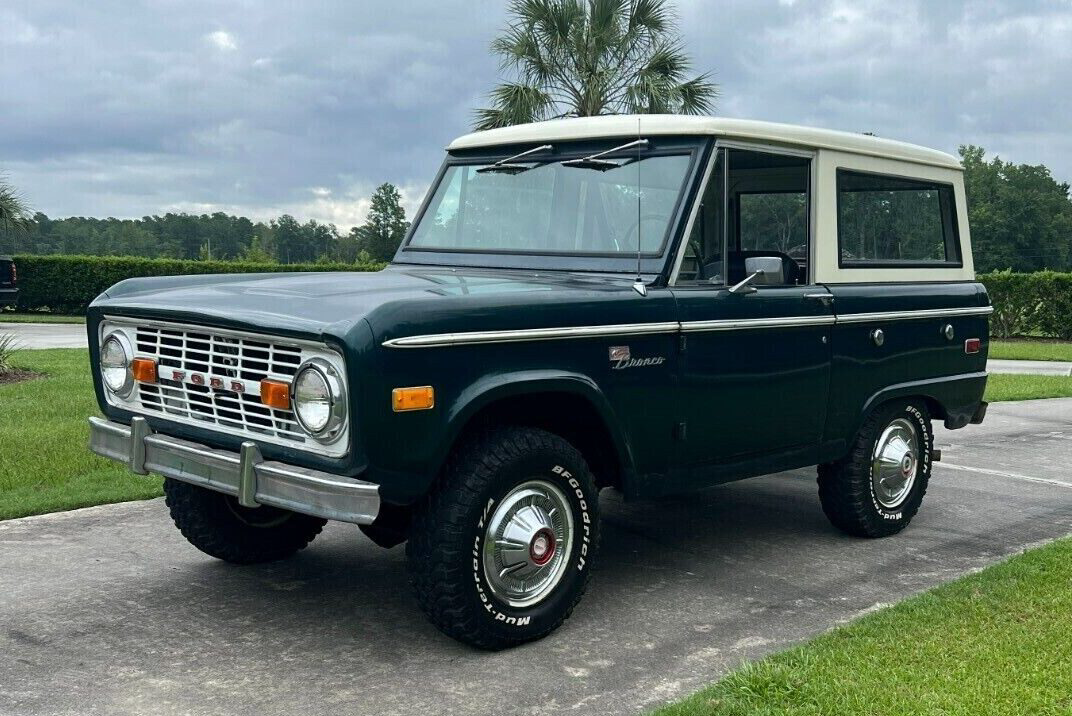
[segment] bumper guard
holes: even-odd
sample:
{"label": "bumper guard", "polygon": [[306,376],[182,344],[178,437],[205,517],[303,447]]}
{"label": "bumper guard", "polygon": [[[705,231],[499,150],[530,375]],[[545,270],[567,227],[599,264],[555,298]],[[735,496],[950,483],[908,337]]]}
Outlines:
{"label": "bumper guard", "polygon": [[264,461],[255,442],[249,441],[243,443],[238,453],[211,448],[200,444],[152,432],[145,418],[134,417],[130,426],[90,416],[90,450],[99,455],[128,465],[132,472],[143,475],[154,473],[233,496],[245,507],[267,505],[327,519],[367,525],[374,521],[380,509],[379,486],[373,483],[273,461]]}

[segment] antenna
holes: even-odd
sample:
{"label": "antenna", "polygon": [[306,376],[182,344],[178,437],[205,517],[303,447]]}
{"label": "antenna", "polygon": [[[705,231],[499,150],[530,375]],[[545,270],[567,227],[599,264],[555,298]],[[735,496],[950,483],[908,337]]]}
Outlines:
{"label": "antenna", "polygon": [[643,281],[641,274],[642,240],[641,233],[642,218],[640,173],[641,167],[641,150],[647,143],[641,139],[641,119],[638,115],[637,120],[638,129],[636,146],[637,148],[637,168],[636,191],[637,213],[637,267],[636,278],[632,288],[640,295],[646,297],[647,293],[647,288]]}

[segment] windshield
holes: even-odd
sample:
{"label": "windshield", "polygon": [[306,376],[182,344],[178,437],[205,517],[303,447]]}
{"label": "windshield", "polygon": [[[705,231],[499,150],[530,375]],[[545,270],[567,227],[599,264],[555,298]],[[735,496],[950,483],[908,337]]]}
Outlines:
{"label": "windshield", "polygon": [[412,249],[504,253],[618,255],[635,255],[639,246],[643,254],[660,254],[690,167],[689,153],[642,157],[620,157],[598,169],[559,162],[510,164],[523,171],[479,171],[490,164],[449,165],[443,174],[420,221],[406,247]]}

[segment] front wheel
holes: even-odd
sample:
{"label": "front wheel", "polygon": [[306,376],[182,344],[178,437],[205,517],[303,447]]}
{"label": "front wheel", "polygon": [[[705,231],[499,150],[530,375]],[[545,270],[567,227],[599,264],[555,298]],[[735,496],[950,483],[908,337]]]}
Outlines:
{"label": "front wheel", "polygon": [[835,526],[851,535],[866,537],[883,537],[902,531],[917,513],[927,489],[932,467],[931,460],[933,441],[930,417],[924,402],[916,399],[889,403],[879,407],[868,416],[857,435],[849,455],[837,462],[819,466],[818,476],[819,494],[824,512]]}
{"label": "front wheel", "polygon": [[234,497],[172,479],[164,479],[165,499],[173,521],[187,540],[204,553],[222,560],[238,564],[251,564],[275,561],[289,557],[309,544],[322,530],[326,520],[268,506],[249,508],[240,506]]}
{"label": "front wheel", "polygon": [[598,497],[593,479],[580,453],[564,439],[543,430],[516,427],[495,429],[468,441],[451,459],[442,480],[415,515],[407,547],[413,585],[420,605],[437,628],[455,639],[484,649],[500,649],[543,637],[559,626],[569,615],[585,590],[598,541]]}

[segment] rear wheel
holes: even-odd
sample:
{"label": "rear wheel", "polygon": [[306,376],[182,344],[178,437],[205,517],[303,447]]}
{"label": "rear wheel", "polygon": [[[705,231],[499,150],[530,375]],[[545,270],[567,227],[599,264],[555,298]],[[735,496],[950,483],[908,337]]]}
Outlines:
{"label": "rear wheel", "polygon": [[888,403],[876,409],[865,421],[855,439],[850,454],[838,462],[819,466],[819,492],[823,510],[833,524],[849,534],[866,537],[881,537],[897,533],[906,527],[918,511],[927,488],[931,471],[933,436],[929,414],[923,401],[914,399]]}
{"label": "rear wheel", "polygon": [[481,648],[500,649],[542,637],[554,630],[567,618],[585,590],[598,539],[598,497],[592,476],[580,453],[564,439],[543,430],[524,428],[497,428],[469,441],[451,458],[442,481],[415,514],[407,549],[413,585],[420,605],[437,628],[456,639]]}
{"label": "rear wheel", "polygon": [[187,540],[201,551],[224,561],[241,564],[250,564],[274,561],[288,557],[305,547],[321,532],[326,520],[267,506],[248,508],[241,506],[234,497],[171,479],[165,479],[164,487],[165,499],[173,521]]}

